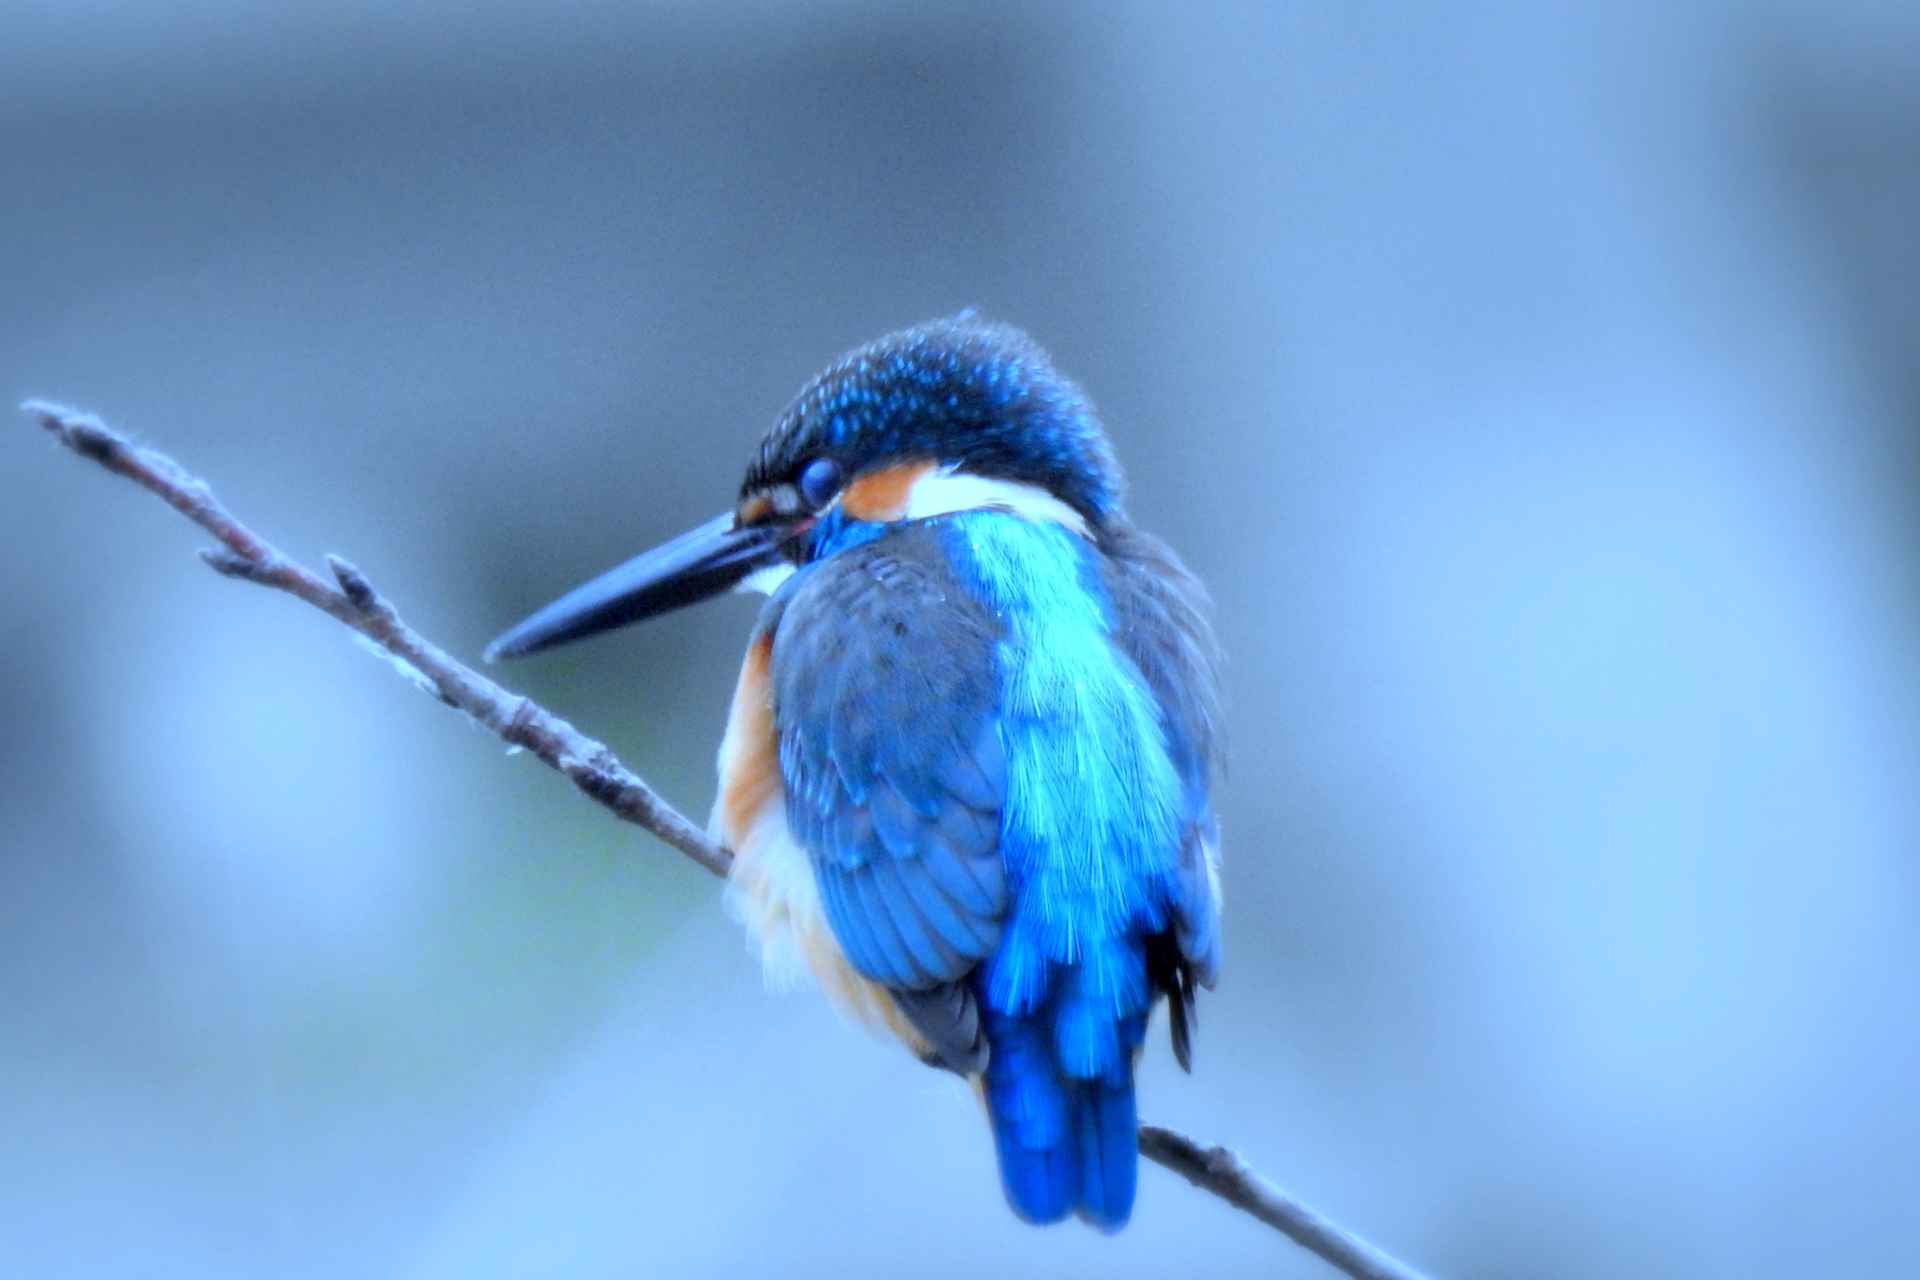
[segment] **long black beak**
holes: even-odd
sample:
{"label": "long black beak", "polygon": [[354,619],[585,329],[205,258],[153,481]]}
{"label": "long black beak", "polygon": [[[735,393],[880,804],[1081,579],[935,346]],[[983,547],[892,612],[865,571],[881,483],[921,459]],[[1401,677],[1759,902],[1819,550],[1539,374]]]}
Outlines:
{"label": "long black beak", "polygon": [[736,516],[730,511],[578,587],[497,637],[484,652],[486,661],[518,657],[696,603],[730,589],[755,570],[778,562],[793,529],[778,523],[736,527]]}

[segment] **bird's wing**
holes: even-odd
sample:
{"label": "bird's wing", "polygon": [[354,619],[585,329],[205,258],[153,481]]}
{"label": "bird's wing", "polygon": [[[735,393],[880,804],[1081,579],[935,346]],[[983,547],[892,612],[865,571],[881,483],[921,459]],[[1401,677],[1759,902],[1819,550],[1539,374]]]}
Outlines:
{"label": "bird's wing", "polygon": [[814,566],[779,618],[771,658],[771,684],[789,826],[811,857],[827,920],[855,970],[902,995],[897,1001],[957,1070],[956,1053],[946,1043],[977,1027],[971,992],[957,982],[998,944],[1009,895],[998,844],[1007,765],[997,728],[994,653],[1000,627],[990,612],[960,588],[932,531],[910,524]]}
{"label": "bird's wing", "polygon": [[1219,966],[1217,860],[1217,828],[1211,804],[1211,787],[1224,762],[1223,722],[1218,695],[1219,654],[1209,621],[1210,605],[1204,589],[1167,545],[1151,535],[1123,524],[1108,528],[1103,539],[1102,575],[1114,604],[1116,640],[1150,686],[1162,710],[1170,758],[1182,779],[1187,817],[1174,893],[1175,941],[1195,980],[1211,987]]}

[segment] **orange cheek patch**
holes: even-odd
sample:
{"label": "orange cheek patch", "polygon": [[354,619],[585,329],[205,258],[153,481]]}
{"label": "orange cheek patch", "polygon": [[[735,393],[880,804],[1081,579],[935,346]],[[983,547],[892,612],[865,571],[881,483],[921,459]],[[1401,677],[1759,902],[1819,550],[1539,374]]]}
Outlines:
{"label": "orange cheek patch", "polygon": [[865,522],[888,522],[901,519],[906,513],[909,497],[914,484],[935,469],[932,460],[917,460],[861,475],[845,487],[840,499],[840,507],[850,518]]}

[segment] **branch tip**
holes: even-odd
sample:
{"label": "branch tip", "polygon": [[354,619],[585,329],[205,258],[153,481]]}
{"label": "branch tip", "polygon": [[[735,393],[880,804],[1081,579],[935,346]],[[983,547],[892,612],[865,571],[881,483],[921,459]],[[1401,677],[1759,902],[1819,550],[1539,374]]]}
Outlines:
{"label": "branch tip", "polygon": [[40,419],[43,426],[51,430],[60,431],[65,421],[88,417],[98,424],[99,419],[95,416],[52,401],[39,398],[28,398],[19,404],[19,409]]}
{"label": "branch tip", "polygon": [[20,409],[37,417],[44,428],[55,433],[62,443],[81,455],[103,462],[128,444],[125,438],[108,427],[98,416],[53,402],[39,399],[29,399],[21,403]]}

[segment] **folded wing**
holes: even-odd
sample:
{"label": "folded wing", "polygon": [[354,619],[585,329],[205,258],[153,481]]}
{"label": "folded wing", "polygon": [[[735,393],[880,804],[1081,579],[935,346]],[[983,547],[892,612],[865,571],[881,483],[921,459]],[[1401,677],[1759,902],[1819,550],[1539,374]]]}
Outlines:
{"label": "folded wing", "polygon": [[966,1074],[984,1066],[986,1047],[973,992],[962,980],[999,942],[1009,894],[999,846],[1007,767],[998,727],[994,648],[1001,635],[993,615],[957,585],[938,540],[926,526],[908,525],[821,562],[795,592],[778,623],[771,660],[771,686],[790,829],[810,854],[827,920],[853,968],[891,990],[902,1013],[926,1036],[936,1060]]}

